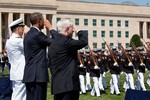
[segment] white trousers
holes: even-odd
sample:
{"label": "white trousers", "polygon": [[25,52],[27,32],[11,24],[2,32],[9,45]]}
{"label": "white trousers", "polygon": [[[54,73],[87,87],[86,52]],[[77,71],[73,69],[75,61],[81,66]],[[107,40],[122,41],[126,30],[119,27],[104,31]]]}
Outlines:
{"label": "white trousers", "polygon": [[94,96],[96,92],[96,96],[99,97],[100,95],[99,85],[99,81],[98,77],[93,77],[92,80],[93,78],[93,83],[94,85],[91,91],[91,95]]}
{"label": "white trousers", "polygon": [[146,88],[144,82],[144,74],[140,72],[138,72],[137,75],[137,83],[136,84],[137,90],[141,90],[142,89],[144,91],[146,91]]}
{"label": "white trousers", "polygon": [[98,84],[99,82],[99,88],[100,90],[104,90],[103,83],[103,74],[100,74],[99,80]]}
{"label": "white trousers", "polygon": [[90,73],[87,72],[86,75],[86,90],[91,90],[91,86],[90,77]]}
{"label": "white trousers", "polygon": [[83,75],[79,75],[80,85],[81,91],[82,93],[86,93],[85,84],[85,76]]}
{"label": "white trousers", "polygon": [[24,83],[21,82],[23,81],[12,81],[12,87],[13,91],[12,95],[11,100],[26,100],[26,88]]}
{"label": "white trousers", "polygon": [[125,80],[124,85],[125,91],[128,89],[135,89],[133,75],[130,73],[127,74],[126,72],[125,76]]}
{"label": "white trousers", "polygon": [[118,85],[118,81],[119,83],[118,79],[118,75],[114,74],[111,75],[110,86],[110,93],[113,94],[114,94],[115,91],[117,93],[115,94],[120,94],[119,88]]}

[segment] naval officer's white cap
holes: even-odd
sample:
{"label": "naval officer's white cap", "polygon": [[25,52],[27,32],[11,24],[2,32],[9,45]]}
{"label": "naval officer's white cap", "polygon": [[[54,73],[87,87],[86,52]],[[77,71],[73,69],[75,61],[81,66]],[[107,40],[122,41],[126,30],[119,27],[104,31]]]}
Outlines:
{"label": "naval officer's white cap", "polygon": [[10,23],[9,27],[11,28],[19,26],[24,26],[23,21],[23,20],[24,19],[20,18],[16,20],[11,23]]}

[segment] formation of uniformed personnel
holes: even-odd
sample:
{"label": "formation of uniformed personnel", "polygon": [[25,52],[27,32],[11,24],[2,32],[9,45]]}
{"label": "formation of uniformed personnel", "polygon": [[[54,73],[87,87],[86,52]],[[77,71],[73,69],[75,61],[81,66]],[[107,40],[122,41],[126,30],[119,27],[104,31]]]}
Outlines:
{"label": "formation of uniformed personnel", "polygon": [[[86,89],[84,90],[88,91],[87,90],[88,85],[90,87],[89,90],[90,90],[92,86],[91,94],[92,96],[96,96],[99,97],[100,95],[100,91],[104,91],[107,87],[105,74],[107,73],[105,72],[110,72],[111,76],[110,83],[110,93],[120,95],[120,73],[123,72],[124,72],[125,76],[125,80],[123,86],[125,90],[129,89],[146,90],[144,82],[144,75],[146,68],[149,70],[150,70],[150,54],[148,53],[143,54],[143,49],[137,48],[136,48],[138,52],[141,56],[137,55],[132,48],[129,48],[125,49],[126,54],[122,52],[118,52],[116,47],[111,47],[113,54],[112,54],[109,52],[106,53],[105,50],[98,48],[100,49],[94,49],[91,51],[88,49],[84,51],[86,52],[80,51],[79,53],[80,57],[78,57],[79,59],[79,67],[80,75],[83,75],[81,80],[85,80],[85,75],[86,77],[86,86],[85,84]],[[133,76],[135,70],[137,74],[136,87],[134,84],[134,80]],[[149,83],[150,85],[150,75],[146,83]],[[93,83],[93,84],[91,87],[90,78],[92,79]],[[82,84],[81,89],[82,91],[82,86],[85,87]],[[141,60],[141,57],[143,62],[142,64]],[[83,90],[82,93],[84,93]],[[82,57],[82,61],[81,59]],[[84,72],[83,70],[84,68]],[[85,74],[86,72],[86,76]]]}

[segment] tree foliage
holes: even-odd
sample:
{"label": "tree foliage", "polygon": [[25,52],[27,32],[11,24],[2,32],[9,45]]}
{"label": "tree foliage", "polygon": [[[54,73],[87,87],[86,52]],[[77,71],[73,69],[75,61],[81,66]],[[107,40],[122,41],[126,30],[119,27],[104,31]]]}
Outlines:
{"label": "tree foliage", "polygon": [[138,34],[134,34],[131,39],[130,42],[130,46],[132,47],[131,43],[134,43],[136,47],[138,47],[142,46],[142,41],[140,40],[140,36]]}

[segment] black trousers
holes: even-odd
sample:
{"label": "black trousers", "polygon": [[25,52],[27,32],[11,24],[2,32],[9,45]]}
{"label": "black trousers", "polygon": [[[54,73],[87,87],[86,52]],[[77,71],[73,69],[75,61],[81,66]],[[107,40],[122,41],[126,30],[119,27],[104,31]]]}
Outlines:
{"label": "black trousers", "polygon": [[34,82],[30,83],[24,83],[26,84],[26,88],[27,94],[26,100],[46,100],[47,99],[46,94],[47,96],[47,82],[41,82],[35,83],[37,82]]}
{"label": "black trousers", "polygon": [[79,91],[68,91],[70,92],[66,92],[54,95],[54,100],[79,100]]}

